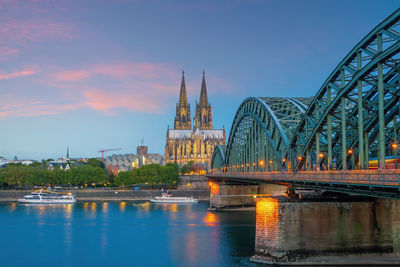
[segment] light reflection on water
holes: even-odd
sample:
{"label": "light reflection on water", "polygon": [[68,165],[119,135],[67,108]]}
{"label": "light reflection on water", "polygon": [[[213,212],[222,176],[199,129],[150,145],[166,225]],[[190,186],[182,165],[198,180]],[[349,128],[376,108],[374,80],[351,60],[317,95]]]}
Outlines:
{"label": "light reflection on water", "polygon": [[[186,204],[153,204],[149,202],[86,202],[73,205],[20,205],[13,203],[0,203],[0,225],[3,239],[10,242],[0,242],[0,251],[6,255],[2,261],[2,266],[25,266],[29,259],[30,265],[51,266],[55,262],[61,266],[125,266],[129,265],[144,266],[215,266],[250,265],[249,258],[253,253],[254,245],[254,213],[244,211],[239,217],[237,212],[212,213],[207,211],[208,203]],[[37,257],[45,253],[46,257]]]}

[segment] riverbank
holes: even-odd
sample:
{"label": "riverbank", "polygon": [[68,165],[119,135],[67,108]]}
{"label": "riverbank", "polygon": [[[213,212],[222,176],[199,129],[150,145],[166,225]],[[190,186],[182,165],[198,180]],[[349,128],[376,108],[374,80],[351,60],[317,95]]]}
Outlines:
{"label": "riverbank", "polygon": [[[143,201],[150,200],[151,197],[156,196],[161,196],[161,190],[141,190],[137,191],[129,190],[106,190],[102,189],[100,190],[92,189],[90,190],[68,190],[76,195],[77,201],[138,201],[142,200]],[[169,192],[175,196],[180,197],[188,197],[192,196],[200,201],[209,201],[209,197],[210,193],[209,190],[169,190]],[[0,202],[16,201],[20,198],[22,198],[33,191],[27,190],[0,190]]]}

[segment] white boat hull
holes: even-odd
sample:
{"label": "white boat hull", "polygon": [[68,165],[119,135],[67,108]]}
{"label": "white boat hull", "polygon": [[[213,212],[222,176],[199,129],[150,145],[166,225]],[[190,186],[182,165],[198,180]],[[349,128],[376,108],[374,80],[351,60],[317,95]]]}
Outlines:
{"label": "white boat hull", "polygon": [[41,190],[35,191],[21,199],[17,199],[20,204],[72,204],[76,202],[76,199],[74,194],[70,193],[65,194],[65,193],[52,192],[50,191],[39,189]]}
{"label": "white boat hull", "polygon": [[156,203],[197,203],[198,201],[198,199],[188,199],[184,200],[170,199],[150,199],[151,202]]}
{"label": "white boat hull", "polygon": [[72,204],[76,203],[76,199],[72,200],[73,199],[69,199],[61,200],[63,199],[57,200],[49,200],[31,199],[18,199],[18,202],[21,204]]}

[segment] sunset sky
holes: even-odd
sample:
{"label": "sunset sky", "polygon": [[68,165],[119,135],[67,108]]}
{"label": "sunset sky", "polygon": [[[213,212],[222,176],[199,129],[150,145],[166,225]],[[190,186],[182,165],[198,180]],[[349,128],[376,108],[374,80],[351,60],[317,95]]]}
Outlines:
{"label": "sunset sky", "polygon": [[9,159],[15,157],[26,159],[58,158],[64,156],[68,145],[71,157],[95,157],[99,149],[122,147],[117,153],[136,153],[136,147],[143,140],[151,152],[164,154],[166,126],[173,127],[175,105],[178,100],[181,73],[184,69],[193,118],[195,101],[199,99],[202,73],[205,69],[209,100],[213,106],[214,126],[219,129],[224,125],[228,135],[234,114],[241,101],[248,96],[313,96],[333,69],[359,40],[400,6],[399,0],[354,1],[342,0],[323,1],[273,0],[188,1],[116,0],[103,1],[63,0],[0,0],[0,155]]}

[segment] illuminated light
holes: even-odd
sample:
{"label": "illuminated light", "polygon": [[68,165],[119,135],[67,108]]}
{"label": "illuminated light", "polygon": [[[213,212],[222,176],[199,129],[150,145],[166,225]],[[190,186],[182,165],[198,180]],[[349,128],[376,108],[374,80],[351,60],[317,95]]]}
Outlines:
{"label": "illuminated light", "polygon": [[353,152],[352,148],[351,150],[350,148],[348,151],[348,154],[352,154]]}
{"label": "illuminated light", "polygon": [[269,163],[272,164],[273,162],[274,161],[270,160]]}
{"label": "illuminated light", "polygon": [[285,163],[286,162],[286,158],[282,158],[282,162]]}
{"label": "illuminated light", "polygon": [[96,211],[97,205],[97,203],[95,202],[93,202],[90,207],[91,211],[94,211],[92,212]]}
{"label": "illuminated light", "polygon": [[323,158],[324,156],[323,152],[322,154],[321,152],[319,155],[319,158]]}
{"label": "illuminated light", "polygon": [[241,167],[244,167],[244,164],[241,164]]}
{"label": "illuminated light", "polygon": [[207,184],[211,187],[213,184],[214,183],[210,182]]}
{"label": "illuminated light", "polygon": [[302,157],[300,156],[299,155],[297,159],[300,161],[302,160]]}
{"label": "illuminated light", "polygon": [[253,162],[253,166],[257,165],[255,164],[257,163]]}
{"label": "illuminated light", "polygon": [[168,211],[173,212],[177,212],[178,210],[178,204],[171,204],[169,205],[168,206]]}
{"label": "illuminated light", "polygon": [[247,163],[246,166],[249,167],[249,163]]}
{"label": "illuminated light", "polygon": [[107,212],[108,210],[108,203],[107,202],[103,202],[102,207],[103,212]]}
{"label": "illuminated light", "polygon": [[253,195],[253,198],[256,199],[258,197],[255,195]]}
{"label": "illuminated light", "polygon": [[218,221],[217,217],[214,213],[210,212],[208,212],[205,217],[204,220],[205,223],[210,226],[214,226],[217,221]]}
{"label": "illuminated light", "polygon": [[210,190],[210,197],[214,197],[212,196],[217,195],[219,194],[219,185],[217,184],[212,184]]}
{"label": "illuminated light", "polygon": [[279,203],[277,199],[271,198],[261,198],[256,203],[256,229],[266,229],[263,231],[256,231],[256,240],[268,240],[269,244],[273,244],[276,248],[281,241],[279,241],[280,235],[278,234],[280,230],[279,225]]}
{"label": "illuminated light", "polygon": [[119,207],[121,212],[122,210],[122,212],[125,211],[126,206],[126,202],[120,202]]}
{"label": "illuminated light", "polygon": [[259,163],[261,166],[264,166],[265,162],[262,160],[260,160]]}
{"label": "illuminated light", "polygon": [[393,150],[394,148],[395,150],[398,146],[398,144],[394,143],[392,145]]}

